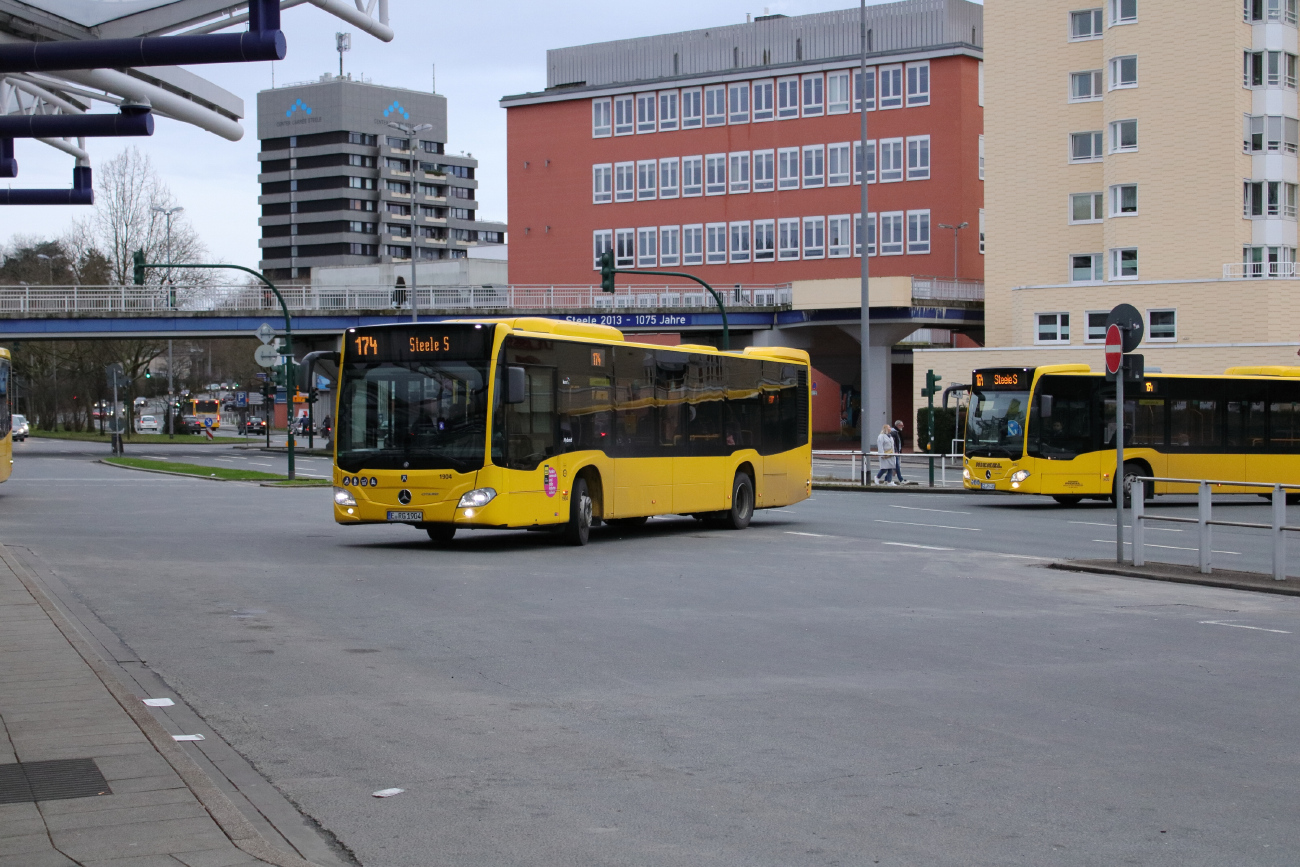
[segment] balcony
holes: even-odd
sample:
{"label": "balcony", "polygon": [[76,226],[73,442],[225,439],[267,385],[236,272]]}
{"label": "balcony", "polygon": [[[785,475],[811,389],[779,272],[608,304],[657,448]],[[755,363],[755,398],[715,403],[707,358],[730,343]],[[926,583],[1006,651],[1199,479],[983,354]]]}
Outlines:
{"label": "balcony", "polygon": [[1297,263],[1291,262],[1253,262],[1251,263],[1230,263],[1223,265],[1223,279],[1293,279],[1300,275],[1297,271]]}

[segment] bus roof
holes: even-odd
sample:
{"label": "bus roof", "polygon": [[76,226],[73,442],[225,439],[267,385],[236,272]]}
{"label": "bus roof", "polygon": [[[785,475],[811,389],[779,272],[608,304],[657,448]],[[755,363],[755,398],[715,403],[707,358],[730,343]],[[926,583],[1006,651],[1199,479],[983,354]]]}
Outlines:
{"label": "bus roof", "polygon": [[[1300,366],[1271,365],[1273,366],[1236,366],[1227,368],[1223,374],[1169,374],[1161,372],[1150,372],[1145,376],[1154,377],[1195,377],[1199,378],[1212,377],[1251,378],[1300,378]],[[1093,371],[1088,364],[1071,363],[1022,368],[1027,371],[1033,371],[1039,375],[1052,375],[1071,374],[1101,376],[1102,371]],[[977,368],[976,370],[996,370],[1009,368]]]}

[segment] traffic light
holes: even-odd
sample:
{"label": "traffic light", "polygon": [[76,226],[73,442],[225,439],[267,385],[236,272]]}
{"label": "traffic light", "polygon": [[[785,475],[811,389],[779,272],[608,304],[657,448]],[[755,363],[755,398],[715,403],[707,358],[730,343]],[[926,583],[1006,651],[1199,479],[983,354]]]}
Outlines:
{"label": "traffic light", "polygon": [[612,250],[608,250],[601,254],[600,262],[601,266],[601,285],[602,291],[611,294],[615,292],[615,271],[614,254]]}
{"label": "traffic light", "polygon": [[937,373],[932,370],[928,370],[926,376],[926,386],[921,390],[921,395],[925,397],[932,398],[940,393],[939,385],[943,375]]}
{"label": "traffic light", "polygon": [[145,284],[145,257],[142,250],[137,250],[132,254],[133,262],[133,280],[135,285],[140,286]]}
{"label": "traffic light", "polygon": [[150,369],[146,369],[145,373],[145,377],[147,380],[152,378],[152,375]]}

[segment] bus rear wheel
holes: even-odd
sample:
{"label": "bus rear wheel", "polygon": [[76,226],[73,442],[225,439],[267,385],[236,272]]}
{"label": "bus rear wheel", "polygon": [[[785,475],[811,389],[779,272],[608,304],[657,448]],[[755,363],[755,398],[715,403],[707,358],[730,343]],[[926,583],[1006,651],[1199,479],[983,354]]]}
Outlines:
{"label": "bus rear wheel", "polygon": [[425,527],[426,532],[430,540],[436,544],[442,545],[451,542],[456,532],[456,525],[444,524],[433,524]]}
{"label": "bus rear wheel", "polygon": [[1084,497],[1075,495],[1053,495],[1053,499],[1059,504],[1065,506],[1073,506],[1078,505]]}
{"label": "bus rear wheel", "polygon": [[736,474],[733,483],[730,509],[722,513],[723,525],[729,529],[744,529],[749,525],[754,511],[754,496],[753,483],[748,475],[742,472]]}
{"label": "bus rear wheel", "polygon": [[562,532],[565,543],[576,546],[585,546],[588,542],[592,523],[593,505],[586,479],[580,477],[574,481],[570,502],[570,517]]}

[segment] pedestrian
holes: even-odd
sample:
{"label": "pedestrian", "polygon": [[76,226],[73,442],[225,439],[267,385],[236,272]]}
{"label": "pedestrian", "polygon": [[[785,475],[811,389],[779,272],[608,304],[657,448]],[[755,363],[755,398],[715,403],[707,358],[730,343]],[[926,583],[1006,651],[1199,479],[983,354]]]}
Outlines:
{"label": "pedestrian", "polygon": [[880,459],[881,468],[877,474],[876,479],[876,484],[888,484],[897,486],[897,482],[890,481],[889,477],[895,472],[894,465],[894,441],[891,427],[886,424],[882,428],[877,438],[877,448]]}
{"label": "pedestrian", "polygon": [[896,420],[890,433],[894,443],[894,451],[895,471],[896,479],[899,484],[907,484],[901,473],[901,455],[903,448],[902,432],[904,425],[901,420]]}

